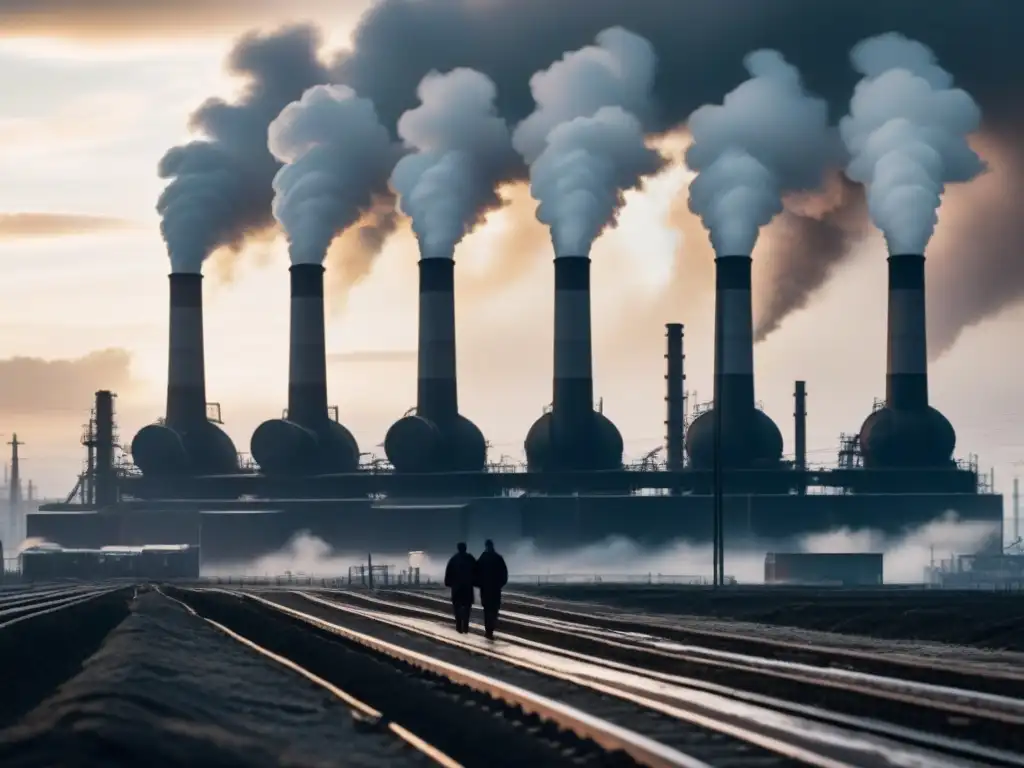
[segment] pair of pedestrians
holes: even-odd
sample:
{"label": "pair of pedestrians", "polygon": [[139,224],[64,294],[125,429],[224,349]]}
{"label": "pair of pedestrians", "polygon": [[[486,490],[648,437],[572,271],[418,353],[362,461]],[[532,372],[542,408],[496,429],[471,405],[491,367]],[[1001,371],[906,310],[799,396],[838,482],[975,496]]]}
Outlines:
{"label": "pair of pedestrians", "polygon": [[503,557],[495,551],[493,542],[487,539],[484,551],[479,558],[474,558],[467,550],[466,544],[461,542],[457,546],[457,552],[447,563],[444,585],[450,588],[457,632],[468,633],[470,615],[474,600],[474,587],[479,589],[484,616],[485,634],[488,639],[493,639],[501,600],[501,591],[508,581],[508,571]]}

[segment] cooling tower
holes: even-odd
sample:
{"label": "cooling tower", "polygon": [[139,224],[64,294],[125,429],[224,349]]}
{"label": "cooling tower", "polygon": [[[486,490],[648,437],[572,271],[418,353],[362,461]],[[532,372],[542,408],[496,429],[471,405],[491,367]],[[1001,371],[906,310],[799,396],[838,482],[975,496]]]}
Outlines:
{"label": "cooling tower", "polygon": [[389,429],[384,444],[387,456],[398,472],[481,471],[486,463],[486,442],[480,430],[458,412],[454,296],[454,260],[446,258],[430,258],[419,261],[419,318],[417,404],[415,415],[403,417]]}
{"label": "cooling tower", "polygon": [[324,303],[324,268],[318,264],[297,264],[290,268],[291,291],[288,408],[287,418],[270,420],[260,425],[253,434],[250,447],[252,456],[265,474],[310,474],[355,472],[360,459],[358,445],[349,431],[328,416],[327,396]]}
{"label": "cooling tower", "polygon": [[955,431],[949,421],[929,404],[928,390],[925,285],[925,257],[919,254],[891,254],[888,260],[889,268],[886,405],[868,416],[861,429],[860,444],[866,468],[940,467],[950,465],[956,441]]}
{"label": "cooling tower", "polygon": [[168,382],[165,423],[146,426],[133,439],[131,449],[134,463],[147,475],[188,473],[197,474],[214,474],[229,473],[238,470],[237,452],[231,440],[219,427],[208,420],[206,410],[204,342],[202,298],[202,275],[198,273],[173,273],[169,276],[170,301]]}
{"label": "cooling tower", "polygon": [[721,408],[721,457],[723,466],[738,469],[777,466],[782,456],[783,440],[780,430],[770,418],[756,407],[754,391],[752,305],[751,298],[751,259],[747,256],[726,256],[716,258],[716,309],[715,374],[720,383],[713,408],[699,415],[686,432],[686,449],[692,465],[698,469],[712,469],[715,461],[714,408]]}
{"label": "cooling tower", "polygon": [[531,427],[524,444],[530,471],[605,470],[621,468],[623,444],[621,434],[612,422],[594,410],[590,292],[590,258],[585,256],[561,256],[555,258],[554,368],[552,407]]}

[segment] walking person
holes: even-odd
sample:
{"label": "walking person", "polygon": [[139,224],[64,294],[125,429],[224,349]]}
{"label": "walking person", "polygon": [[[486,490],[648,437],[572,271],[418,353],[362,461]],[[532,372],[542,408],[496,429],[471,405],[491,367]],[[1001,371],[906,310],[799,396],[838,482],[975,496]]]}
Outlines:
{"label": "walking person", "polygon": [[476,562],[476,575],[474,581],[479,590],[484,614],[485,634],[488,639],[492,639],[496,628],[501,599],[501,592],[508,581],[508,572],[504,558],[495,551],[493,541],[488,539],[485,543],[485,549]]}
{"label": "walking person", "polygon": [[467,633],[469,628],[470,615],[474,601],[474,585],[476,561],[474,557],[467,552],[467,545],[461,541],[457,546],[457,551],[448,562],[445,573],[444,585],[450,588],[457,633]]}

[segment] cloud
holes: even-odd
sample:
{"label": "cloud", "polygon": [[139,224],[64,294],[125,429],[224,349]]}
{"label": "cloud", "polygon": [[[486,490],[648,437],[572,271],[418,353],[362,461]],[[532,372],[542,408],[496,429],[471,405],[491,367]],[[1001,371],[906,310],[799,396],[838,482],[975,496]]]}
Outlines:
{"label": "cloud", "polygon": [[80,358],[48,360],[43,358],[18,356],[0,360],[0,414],[26,416],[32,418],[73,413],[78,418],[82,418],[96,390],[109,389],[119,393],[130,392],[132,385],[130,352],[119,348],[109,348],[92,352]]}
{"label": "cloud", "polygon": [[76,214],[22,212],[20,213],[0,213],[0,241],[36,238],[55,238],[121,230],[132,228],[132,223],[122,219],[111,217]]}
{"label": "cloud", "polygon": [[256,24],[278,23],[288,18],[310,15],[355,15],[368,5],[367,0],[294,0],[286,4],[276,0],[120,0],[0,0],[0,37],[54,37],[90,40],[172,37],[179,38],[236,30]]}

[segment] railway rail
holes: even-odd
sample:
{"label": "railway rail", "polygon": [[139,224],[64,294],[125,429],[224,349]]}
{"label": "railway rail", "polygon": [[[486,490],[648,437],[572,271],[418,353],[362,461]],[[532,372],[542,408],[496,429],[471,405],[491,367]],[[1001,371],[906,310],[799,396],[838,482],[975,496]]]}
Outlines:
{"label": "railway rail", "polygon": [[[647,765],[684,765],[684,758],[705,765],[812,765],[826,767],[926,764],[930,766],[995,765],[1024,766],[1024,757],[990,746],[772,698],[692,680],[516,637],[492,645],[477,637],[457,635],[431,615],[407,616],[392,603],[373,610],[339,602],[339,594],[273,591],[259,594],[226,590],[198,590],[194,595],[213,595],[277,613],[307,627],[386,654],[394,660],[472,688],[481,673],[491,686],[512,676],[520,692],[574,703],[578,709],[571,716],[532,709],[519,702],[519,709],[543,717],[563,731],[570,730],[609,749],[629,754],[636,763]],[[635,745],[610,742],[606,725],[617,726],[641,744],[655,744],[676,752],[675,762],[659,762],[656,755],[642,754]],[[578,719],[585,713],[601,718],[606,733],[588,732]],[[478,689],[477,693],[494,697],[494,689]]]}
{"label": "railway rail", "polygon": [[22,593],[12,596],[0,598],[0,630],[7,629],[30,619],[48,615],[87,603],[97,598],[125,589],[121,586],[107,587],[82,586],[59,589]]}
{"label": "railway rail", "polygon": [[[856,716],[869,711],[873,718],[933,733],[947,733],[963,740],[1002,750],[1024,753],[1024,700],[967,687],[957,688],[840,668],[812,666],[807,664],[663,641],[656,637],[615,632],[583,624],[512,612],[510,617],[503,614],[503,626],[512,639],[528,646],[568,653],[585,658],[597,657],[630,669],[638,666],[666,680],[679,682],[735,697],[740,692],[752,702],[751,695],[780,697],[789,701]],[[331,593],[335,599],[377,606],[386,610],[447,620],[447,611],[442,612],[439,599],[431,598],[433,608],[396,603],[392,600],[359,593]]]}

